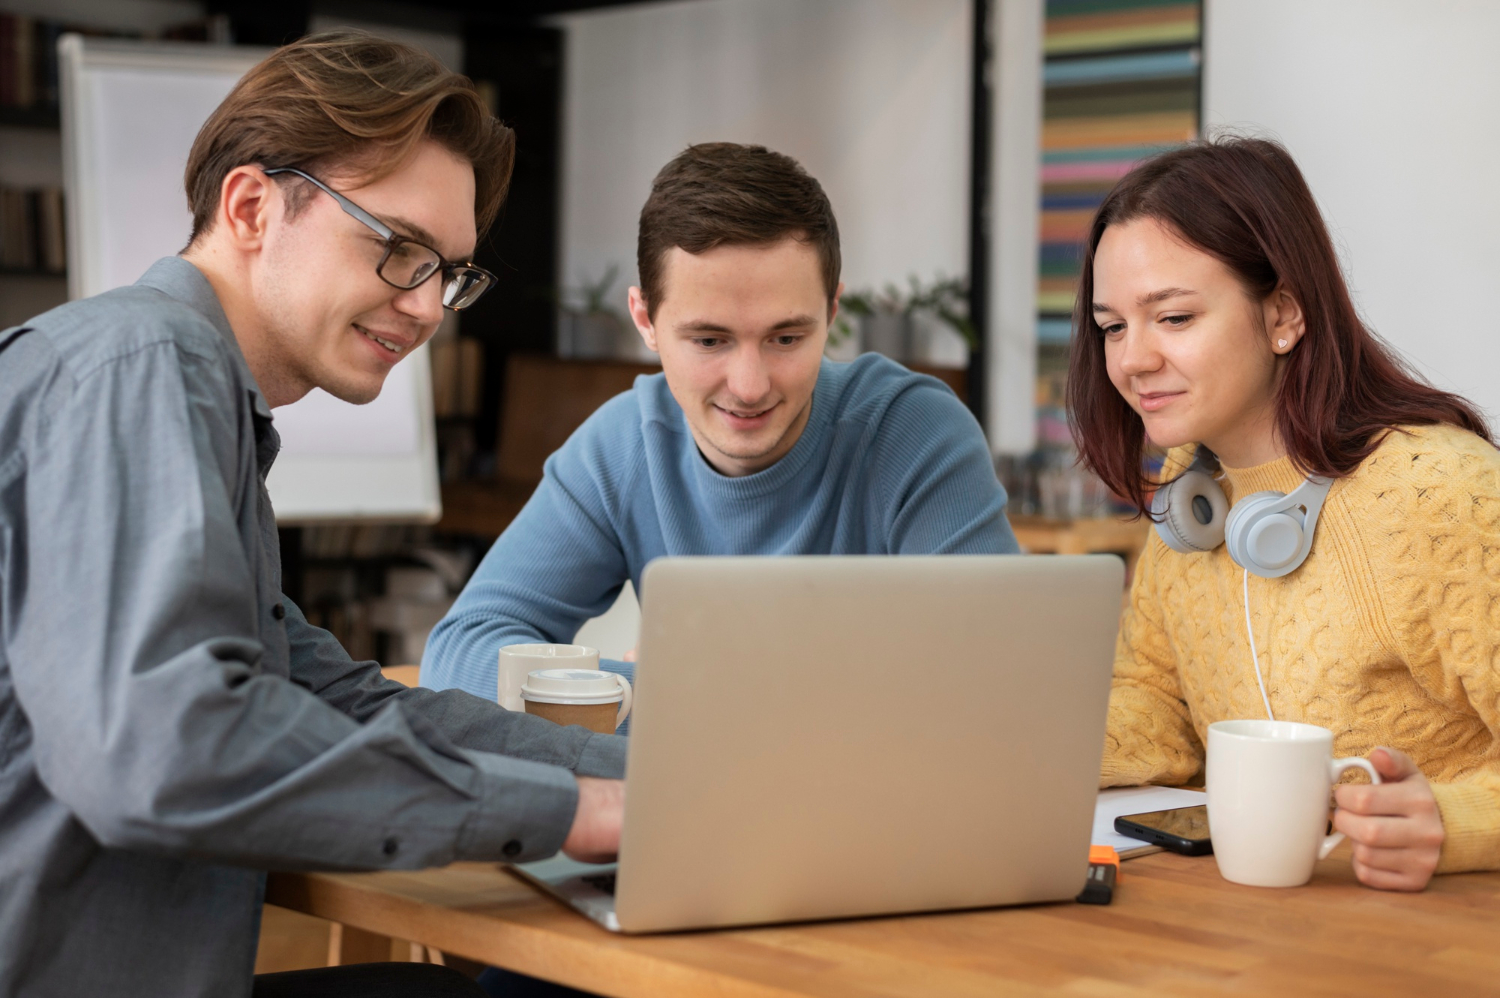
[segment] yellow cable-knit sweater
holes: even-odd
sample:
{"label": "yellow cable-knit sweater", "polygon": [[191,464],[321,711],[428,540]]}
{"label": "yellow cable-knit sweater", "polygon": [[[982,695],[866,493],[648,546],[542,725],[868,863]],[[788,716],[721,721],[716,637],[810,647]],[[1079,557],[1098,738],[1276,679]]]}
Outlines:
{"label": "yellow cable-knit sweater", "polygon": [[[1310,557],[1283,579],[1249,578],[1250,614],[1271,707],[1277,719],[1320,724],[1334,731],[1336,756],[1363,756],[1382,744],[1410,754],[1432,784],[1446,832],[1438,872],[1500,868],[1500,452],[1469,432],[1442,425],[1393,431],[1351,475],[1335,481],[1317,524]],[[1196,776],[1203,765],[1207,725],[1220,720],[1265,716],[1246,635],[1241,570],[1222,546],[1211,552],[1185,555],[1170,550],[1153,531],[1140,561],[1118,640],[1101,785],[1182,784]],[[1287,458],[1249,469],[1227,470],[1221,482],[1230,501],[1261,489],[1289,492],[1304,480]],[[1192,457],[1184,447],[1169,454],[1164,476],[1176,475]]]}

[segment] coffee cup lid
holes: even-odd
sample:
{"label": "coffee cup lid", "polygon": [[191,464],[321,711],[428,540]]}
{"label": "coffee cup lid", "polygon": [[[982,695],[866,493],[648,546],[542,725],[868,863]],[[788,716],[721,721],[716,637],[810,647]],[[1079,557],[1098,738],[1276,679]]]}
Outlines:
{"label": "coffee cup lid", "polygon": [[575,644],[533,643],[506,645],[500,649],[501,655],[506,655],[533,658],[555,658],[560,660],[596,658],[598,654],[594,648]]}
{"label": "coffee cup lid", "polygon": [[542,703],[577,704],[614,703],[623,700],[624,690],[616,675],[605,671],[561,668],[557,669],[533,670],[520,690],[525,700]]}

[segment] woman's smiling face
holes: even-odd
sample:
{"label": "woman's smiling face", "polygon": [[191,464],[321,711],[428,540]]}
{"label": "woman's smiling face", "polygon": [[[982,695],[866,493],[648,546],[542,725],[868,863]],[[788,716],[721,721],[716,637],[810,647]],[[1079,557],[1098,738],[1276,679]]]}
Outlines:
{"label": "woman's smiling face", "polygon": [[1202,442],[1231,467],[1252,466],[1279,456],[1274,439],[1274,403],[1279,357],[1294,347],[1301,333],[1301,313],[1289,296],[1277,291],[1264,304],[1251,300],[1236,275],[1218,259],[1182,240],[1174,231],[1149,217],[1108,226],[1095,251],[1093,317],[1103,333],[1106,366],[1111,382],[1142,419],[1151,441],[1164,448]]}

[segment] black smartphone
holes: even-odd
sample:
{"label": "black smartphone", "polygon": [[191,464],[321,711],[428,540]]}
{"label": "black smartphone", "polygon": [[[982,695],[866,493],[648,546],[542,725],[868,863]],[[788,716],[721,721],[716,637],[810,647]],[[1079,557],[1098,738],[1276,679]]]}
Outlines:
{"label": "black smartphone", "polygon": [[1122,816],[1115,819],[1115,829],[1118,833],[1160,846],[1167,850],[1187,855],[1206,855],[1212,853],[1206,806],[1195,806]]}

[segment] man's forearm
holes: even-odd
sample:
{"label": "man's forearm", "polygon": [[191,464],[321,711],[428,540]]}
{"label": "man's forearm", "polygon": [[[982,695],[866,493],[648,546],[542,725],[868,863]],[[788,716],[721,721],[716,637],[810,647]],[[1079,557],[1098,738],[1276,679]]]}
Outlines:
{"label": "man's forearm", "polygon": [[507,711],[491,700],[453,689],[439,691],[422,688],[408,688],[384,678],[375,662],[354,662],[331,634],[307,623],[297,606],[286,600],[292,677],[333,707],[362,723],[394,700],[436,727],[446,738],[459,747],[560,766],[582,775],[616,778],[623,774],[624,746],[579,728],[565,728],[525,715]]}

